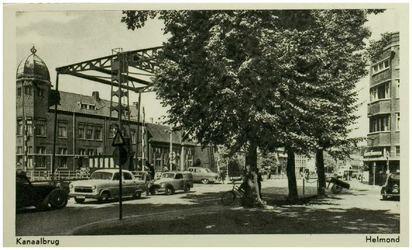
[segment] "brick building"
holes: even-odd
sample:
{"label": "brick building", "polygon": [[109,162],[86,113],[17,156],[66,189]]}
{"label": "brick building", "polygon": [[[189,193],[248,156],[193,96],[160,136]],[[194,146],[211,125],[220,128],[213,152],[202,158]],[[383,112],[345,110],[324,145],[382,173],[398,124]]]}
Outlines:
{"label": "brick building", "polygon": [[[117,168],[112,156],[114,148],[112,144],[115,134],[119,128],[117,120],[110,116],[110,101],[101,99],[98,92],[94,91],[90,96],[66,92],[60,92],[60,100],[57,110],[57,133],[55,151],[55,166],[58,171],[75,172],[85,168]],[[56,92],[52,90],[49,71],[46,65],[41,58],[37,56],[34,46],[29,56],[20,62],[16,76],[16,167],[33,175],[51,171],[53,150],[55,117],[54,107],[51,103]],[[156,124],[138,122],[138,112],[137,105],[130,105],[130,120],[126,119],[122,124],[122,133],[127,143],[126,147],[129,152],[129,157],[126,168],[133,170],[137,169],[142,163],[142,158],[153,164],[156,170],[161,170],[165,167],[176,169],[185,169],[193,164],[195,159],[208,159],[213,158],[213,153],[209,150],[200,150],[199,146],[190,141],[182,141],[181,133],[174,131],[170,137],[170,131],[168,126]],[[204,161],[207,167],[214,168],[214,159],[208,161]],[[171,147],[174,153],[170,155],[170,145]]]}
{"label": "brick building", "polygon": [[400,64],[399,31],[391,34],[390,42],[384,48],[379,59],[373,62],[370,68],[370,101],[368,105],[369,131],[367,138],[367,151],[364,155],[364,163],[369,167],[370,184],[383,184],[388,172],[394,172],[400,169],[400,96]]}

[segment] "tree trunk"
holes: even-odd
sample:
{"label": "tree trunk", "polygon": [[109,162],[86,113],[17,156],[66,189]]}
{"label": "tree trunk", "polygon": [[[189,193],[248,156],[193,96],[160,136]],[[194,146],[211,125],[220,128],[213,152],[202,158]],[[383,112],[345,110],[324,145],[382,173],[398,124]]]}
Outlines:
{"label": "tree trunk", "polygon": [[[244,193],[252,195],[253,197],[256,196],[257,203],[260,204],[264,204],[264,203],[261,198],[260,193],[260,187],[261,185],[260,180],[258,175],[257,158],[257,148],[256,144],[251,143],[248,147],[245,161],[247,166],[250,166],[250,172],[252,173],[252,177],[253,185],[252,187],[248,185],[245,186],[248,190]],[[244,198],[248,199],[248,196]]]}
{"label": "tree trunk", "polygon": [[288,185],[289,191],[288,200],[292,202],[296,202],[298,198],[297,185],[295,171],[295,155],[292,149],[287,149],[287,164],[286,169],[288,181]]}
{"label": "tree trunk", "polygon": [[325,195],[326,185],[326,181],[324,164],[323,149],[317,149],[316,154],[316,166],[318,177],[318,182],[319,182],[317,191],[318,195]]}

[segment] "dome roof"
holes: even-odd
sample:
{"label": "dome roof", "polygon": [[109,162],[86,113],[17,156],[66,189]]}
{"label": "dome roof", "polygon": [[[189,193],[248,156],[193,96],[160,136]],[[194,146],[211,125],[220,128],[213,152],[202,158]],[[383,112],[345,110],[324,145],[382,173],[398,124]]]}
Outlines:
{"label": "dome roof", "polygon": [[48,68],[42,59],[36,55],[37,50],[36,50],[34,46],[31,50],[32,54],[30,55],[25,59],[21,61],[17,69],[17,73],[16,76],[17,80],[35,80],[44,81],[50,83],[50,76]]}

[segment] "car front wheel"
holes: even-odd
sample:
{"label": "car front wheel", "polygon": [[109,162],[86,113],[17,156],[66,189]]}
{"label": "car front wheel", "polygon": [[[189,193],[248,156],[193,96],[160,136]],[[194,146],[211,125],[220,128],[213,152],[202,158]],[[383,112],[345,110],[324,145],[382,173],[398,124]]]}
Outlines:
{"label": "car front wheel", "polygon": [[49,196],[49,204],[54,208],[59,209],[64,208],[67,204],[67,200],[68,196],[66,192],[64,190],[58,189],[56,189],[52,191]]}
{"label": "car front wheel", "polygon": [[209,180],[207,179],[203,179],[200,181],[204,184],[208,184],[209,182]]}
{"label": "car front wheel", "polygon": [[174,194],[174,191],[172,187],[168,187],[165,189],[165,193],[168,195],[170,195]]}
{"label": "car front wheel", "polygon": [[98,200],[101,204],[102,203],[108,202],[109,198],[110,198],[110,194],[107,192],[103,192]]}
{"label": "car front wheel", "polygon": [[133,196],[134,199],[138,199],[142,197],[141,196],[142,192],[138,191],[136,191]]}

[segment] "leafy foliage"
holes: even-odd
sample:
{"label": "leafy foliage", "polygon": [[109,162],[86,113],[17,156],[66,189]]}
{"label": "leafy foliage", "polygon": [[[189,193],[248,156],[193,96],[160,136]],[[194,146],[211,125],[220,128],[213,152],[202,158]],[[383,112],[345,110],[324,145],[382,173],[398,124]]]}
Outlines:
{"label": "leafy foliage", "polygon": [[384,32],[386,33],[381,34],[381,39],[377,40],[372,40],[370,41],[370,45],[367,49],[367,53],[368,57],[372,63],[374,63],[380,60],[382,52],[383,52],[385,47],[390,43],[392,36],[392,34],[388,32]]}

